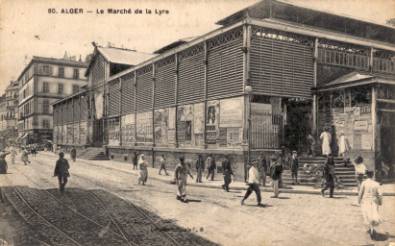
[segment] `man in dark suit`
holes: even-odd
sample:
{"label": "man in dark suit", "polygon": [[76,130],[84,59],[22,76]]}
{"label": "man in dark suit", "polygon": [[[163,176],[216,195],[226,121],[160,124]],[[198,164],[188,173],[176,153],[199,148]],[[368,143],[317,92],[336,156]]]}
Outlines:
{"label": "man in dark suit", "polygon": [[226,158],[222,161],[222,166],[224,178],[224,185],[223,183],[222,188],[228,192],[229,192],[229,183],[230,185],[232,178],[231,180],[231,175],[233,175],[233,173],[230,161],[229,161],[228,157],[224,157]]}
{"label": "man in dark suit", "polygon": [[57,176],[59,181],[59,189],[61,193],[64,193],[65,187],[67,183],[69,175],[69,171],[68,171],[70,167],[68,161],[64,158],[64,154],[65,153],[61,152],[59,154],[59,159],[57,160],[54,172],[54,176]]}
{"label": "man in dark suit", "polygon": [[295,183],[298,184],[298,178],[297,180],[298,174],[298,170],[299,164],[297,154],[297,152],[295,151],[292,152],[291,164],[291,168],[292,182],[293,186]]}

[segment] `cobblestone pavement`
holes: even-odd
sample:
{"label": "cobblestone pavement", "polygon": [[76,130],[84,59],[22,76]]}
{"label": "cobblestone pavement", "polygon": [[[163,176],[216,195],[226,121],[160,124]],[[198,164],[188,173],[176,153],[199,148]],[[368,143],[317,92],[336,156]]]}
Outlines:
{"label": "cobblestone pavement", "polygon": [[[257,207],[254,194],[247,200],[244,207],[239,204],[245,191],[232,191],[228,193],[221,190],[196,187],[188,187],[188,191],[190,202],[186,204],[180,202],[175,199],[176,186],[168,183],[149,179],[146,186],[137,185],[137,180],[136,176],[117,170],[104,169],[96,166],[99,162],[93,162],[95,166],[91,165],[87,162],[78,161],[71,164],[71,178],[69,182],[69,188],[92,189],[103,189],[126,200],[130,201],[147,209],[165,219],[173,220],[180,226],[188,229],[196,234],[216,243],[224,245],[388,245],[395,240],[395,197],[385,197],[383,206],[381,211],[384,222],[379,226],[379,231],[382,235],[381,241],[372,241],[366,232],[367,228],[363,223],[360,208],[355,206],[356,196],[339,196],[333,199],[325,198],[317,195],[297,194],[281,194],[281,199],[270,198],[271,193],[263,192],[263,202],[267,207]],[[57,180],[51,177],[56,157],[38,155],[29,166],[23,166],[19,163],[14,166],[10,165],[10,176],[15,184],[24,181],[17,172],[22,172],[52,188],[56,187]]]}

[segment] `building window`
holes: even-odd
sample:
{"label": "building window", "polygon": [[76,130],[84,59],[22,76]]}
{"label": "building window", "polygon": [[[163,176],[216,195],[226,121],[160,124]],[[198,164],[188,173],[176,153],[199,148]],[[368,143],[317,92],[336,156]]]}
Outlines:
{"label": "building window", "polygon": [[50,123],[48,119],[43,119],[42,124],[43,128],[48,129],[50,128]]}
{"label": "building window", "polygon": [[79,69],[77,68],[76,67],[73,71],[73,78],[75,79],[79,79]]}
{"label": "building window", "polygon": [[43,100],[43,105],[42,103],[43,107],[42,105],[43,109],[43,113],[44,113],[48,114],[49,112],[49,101],[47,100]]}
{"label": "building window", "polygon": [[43,93],[49,93],[49,83],[47,82],[43,82]]}
{"label": "building window", "polygon": [[73,90],[73,94],[76,93],[80,92],[79,91],[79,85],[73,85],[73,89],[71,90]]}
{"label": "building window", "polygon": [[61,83],[59,83],[58,86],[58,94],[63,94],[64,92],[64,85]]}
{"label": "building window", "polygon": [[58,74],[59,77],[64,78],[64,67],[59,67]]}
{"label": "building window", "polygon": [[23,92],[23,98],[26,98],[26,89],[24,89]]}
{"label": "building window", "polygon": [[47,75],[51,75],[51,67],[48,65],[43,65],[42,68],[44,74]]}

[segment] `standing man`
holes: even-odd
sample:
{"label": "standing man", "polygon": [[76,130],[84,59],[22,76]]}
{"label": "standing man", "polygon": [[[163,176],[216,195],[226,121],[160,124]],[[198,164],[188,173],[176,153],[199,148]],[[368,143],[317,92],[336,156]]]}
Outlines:
{"label": "standing man", "polygon": [[329,187],[330,194],[330,198],[333,198],[333,196],[335,185],[335,179],[334,166],[331,165],[330,162],[327,161],[325,164],[323,171],[323,178],[325,182],[325,186],[324,187],[321,191],[322,196],[324,197],[325,196],[325,192]]}
{"label": "standing man", "polygon": [[75,147],[72,147],[71,151],[70,152],[71,159],[72,159],[74,163],[76,160],[77,153]]}
{"label": "standing man", "polygon": [[186,195],[187,175],[189,175],[193,180],[193,177],[189,170],[189,169],[184,161],[184,157],[180,157],[179,160],[181,161],[177,165],[175,169],[175,176],[177,187],[177,200],[179,200],[183,202],[187,202]]}
{"label": "standing man", "polygon": [[247,184],[248,182],[248,188],[243,199],[241,201],[241,205],[244,205],[244,201],[249,197],[253,190],[255,192],[257,200],[257,204],[258,206],[262,206],[261,199],[261,194],[259,186],[259,172],[257,168],[257,166],[258,162],[255,160],[253,160],[248,172],[248,179]]}
{"label": "standing man", "polygon": [[330,154],[331,152],[331,142],[332,138],[330,133],[328,127],[325,127],[323,132],[321,133],[320,138],[322,145],[322,155],[326,155],[326,156]]}
{"label": "standing man", "polygon": [[145,158],[144,154],[141,154],[138,163],[139,172],[138,179],[138,184],[146,185],[144,184],[147,182],[148,176],[148,165],[145,159]]}
{"label": "standing man", "polygon": [[260,168],[257,169],[260,169],[260,177],[262,186],[265,186],[266,184],[267,169],[268,169],[267,163],[265,158],[262,153],[262,155],[260,157]]}
{"label": "standing man", "polygon": [[207,158],[207,162],[208,172],[206,179],[208,180],[210,176],[211,177],[210,180],[213,181],[214,179],[216,167],[216,163],[215,158],[211,155]]}
{"label": "standing man", "polygon": [[68,161],[64,158],[64,154],[65,153],[61,152],[59,154],[59,159],[57,160],[54,172],[54,177],[57,176],[59,181],[59,189],[61,193],[64,193],[65,187],[67,183],[69,175],[69,171],[68,171],[70,167]]}
{"label": "standing man", "polygon": [[298,178],[297,180],[298,174],[299,163],[297,155],[297,151],[293,151],[292,154],[291,163],[291,167],[292,183],[293,185],[298,184]]}
{"label": "standing man", "polygon": [[138,160],[138,156],[136,152],[134,152],[132,160],[133,168],[133,170],[137,170]]}
{"label": "standing man", "polygon": [[24,147],[22,154],[22,160],[25,165],[28,165],[26,164],[31,162],[30,161],[28,157],[28,153],[29,154],[27,149],[25,148]]}
{"label": "standing man", "polygon": [[231,175],[233,175],[233,173],[232,169],[231,164],[228,157],[226,155],[225,158],[222,162],[222,166],[224,179],[224,185],[223,183],[222,187],[225,191],[229,192],[229,184],[230,184],[232,180]]}
{"label": "standing man", "polygon": [[272,181],[274,196],[271,197],[274,198],[278,198],[279,192],[279,184],[282,172],[283,171],[282,164],[278,161],[276,156],[272,156],[271,159],[270,173]]}
{"label": "standing man", "polygon": [[9,153],[10,152],[1,152],[0,155],[0,174],[7,174],[8,166],[6,161],[5,158]]}
{"label": "standing man", "polygon": [[201,154],[200,155],[199,153],[198,158],[196,162],[196,170],[197,174],[196,181],[198,183],[202,183],[202,175],[204,171],[205,167],[205,164],[203,158]]}
{"label": "standing man", "polygon": [[169,175],[166,169],[166,160],[164,154],[162,154],[159,161],[160,165],[159,174],[160,176],[163,169],[164,171],[166,176],[168,176]]}

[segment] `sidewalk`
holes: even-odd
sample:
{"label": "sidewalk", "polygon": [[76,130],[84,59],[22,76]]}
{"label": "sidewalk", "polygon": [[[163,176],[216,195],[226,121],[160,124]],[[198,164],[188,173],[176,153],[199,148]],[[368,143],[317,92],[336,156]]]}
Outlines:
{"label": "sidewalk", "polygon": [[[131,163],[122,162],[110,160],[98,160],[100,161],[79,159],[77,157],[77,163],[80,162],[109,169],[118,170],[123,172],[127,172],[133,175],[138,175],[138,170],[133,170]],[[321,195],[320,190],[313,187],[307,186],[295,185],[280,189],[280,193],[308,194],[314,194]],[[221,174],[217,174],[214,181],[208,181],[204,178],[202,183],[197,183],[193,180],[189,178],[188,183],[189,186],[209,188],[218,189],[222,189],[223,180]],[[163,175],[159,175],[157,168],[148,167],[148,179],[152,179],[164,182],[169,183],[174,180],[174,172],[168,170],[169,176],[165,176],[163,171],[162,173]],[[383,184],[381,187],[384,196],[395,196],[395,184]],[[357,187],[350,189],[335,189],[334,195],[350,195],[357,196]],[[230,185],[230,190],[246,190],[247,186],[244,182],[240,181],[233,181]],[[39,152],[39,155],[45,155],[53,158],[57,158],[57,154],[50,152]],[[264,187],[261,186],[261,190],[267,192],[273,192],[272,188],[267,185]],[[193,178],[196,178],[195,174]]]}

